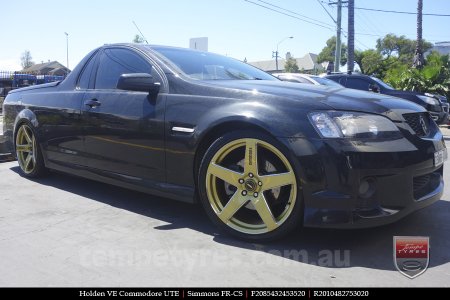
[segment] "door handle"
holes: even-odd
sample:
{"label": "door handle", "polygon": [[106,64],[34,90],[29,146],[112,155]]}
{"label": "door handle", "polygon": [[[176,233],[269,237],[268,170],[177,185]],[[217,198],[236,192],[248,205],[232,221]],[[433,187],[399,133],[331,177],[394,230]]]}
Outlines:
{"label": "door handle", "polygon": [[98,99],[93,98],[95,99],[91,99],[84,102],[85,105],[91,107],[89,108],[94,108],[100,106],[101,106],[101,102],[98,101]]}

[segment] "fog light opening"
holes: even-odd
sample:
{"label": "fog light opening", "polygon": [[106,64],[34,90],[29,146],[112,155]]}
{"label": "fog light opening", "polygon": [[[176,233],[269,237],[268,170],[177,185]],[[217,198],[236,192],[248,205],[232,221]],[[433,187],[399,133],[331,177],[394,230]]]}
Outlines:
{"label": "fog light opening", "polygon": [[360,183],[358,193],[360,198],[366,199],[372,197],[374,194],[376,189],[375,184],[375,179],[373,178],[364,178]]}

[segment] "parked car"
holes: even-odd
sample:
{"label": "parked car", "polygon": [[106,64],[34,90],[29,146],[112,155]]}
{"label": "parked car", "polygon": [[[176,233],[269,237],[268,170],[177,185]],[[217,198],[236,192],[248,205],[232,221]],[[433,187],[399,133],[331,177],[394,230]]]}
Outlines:
{"label": "parked car", "polygon": [[332,80],[322,77],[314,75],[303,74],[299,73],[274,73],[272,75],[278,78],[283,81],[302,83],[317,85],[321,85],[337,87],[343,87],[343,86],[336,82]]}
{"label": "parked car", "polygon": [[304,226],[348,228],[374,226],[392,222],[437,201],[443,193],[443,164],[447,154],[442,134],[423,107],[409,101],[361,91],[283,82],[252,66],[225,56],[188,49],[134,44],[114,44],[100,47],[87,55],[65,80],[11,91],[4,102],[4,125],[5,137],[13,147],[22,175],[31,178],[41,176],[51,169],[186,202],[201,202],[209,218],[221,229],[239,238],[255,241],[272,240],[293,231],[303,222]]}
{"label": "parked car", "polygon": [[378,78],[356,73],[349,74],[345,73],[339,73],[335,74],[331,74],[324,77],[339,83],[348,88],[374,92],[375,93],[379,93],[406,99],[416,103],[424,107],[431,115],[434,121],[438,124],[442,124],[447,123],[449,116],[448,105],[443,105],[437,97],[433,95],[410,91],[397,90],[392,87]]}

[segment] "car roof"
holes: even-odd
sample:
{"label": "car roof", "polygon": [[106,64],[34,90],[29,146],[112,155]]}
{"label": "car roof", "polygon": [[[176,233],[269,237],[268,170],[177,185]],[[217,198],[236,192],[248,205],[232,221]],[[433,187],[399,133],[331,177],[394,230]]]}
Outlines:
{"label": "car roof", "polygon": [[350,73],[352,74],[344,73],[340,73],[338,74],[328,74],[324,77],[372,77],[365,74],[359,73]]}

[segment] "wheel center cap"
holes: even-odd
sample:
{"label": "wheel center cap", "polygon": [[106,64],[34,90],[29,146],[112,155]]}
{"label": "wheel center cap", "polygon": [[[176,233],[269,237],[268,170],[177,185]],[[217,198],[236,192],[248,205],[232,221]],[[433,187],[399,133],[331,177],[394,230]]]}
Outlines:
{"label": "wheel center cap", "polygon": [[249,179],[245,181],[244,185],[246,189],[246,190],[251,192],[255,191],[257,187],[257,183],[253,180]]}

